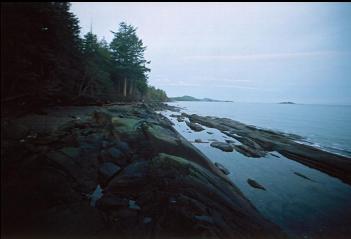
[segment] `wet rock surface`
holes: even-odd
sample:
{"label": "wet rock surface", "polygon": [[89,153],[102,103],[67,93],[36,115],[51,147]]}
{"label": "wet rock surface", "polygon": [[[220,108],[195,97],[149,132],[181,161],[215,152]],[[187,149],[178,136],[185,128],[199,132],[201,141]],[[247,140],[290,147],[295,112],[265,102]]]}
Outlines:
{"label": "wet rock surface", "polygon": [[[276,226],[264,219],[225,175],[227,171],[219,165],[214,165],[200,152],[174,130],[169,120],[154,112],[152,106],[141,104],[122,104],[103,107],[61,107],[45,110],[46,114],[29,115],[11,121],[12,126],[2,136],[1,154],[3,234],[8,236],[43,237],[76,237],[90,236],[98,238],[267,238],[280,238],[285,237]],[[98,198],[91,195],[101,185],[102,191]]]}
{"label": "wet rock surface", "polygon": [[196,123],[211,128],[215,128],[219,130],[224,134],[234,139],[238,140],[241,144],[230,144],[236,151],[248,157],[258,158],[263,157],[267,154],[275,151],[290,159],[301,163],[309,167],[314,168],[340,179],[346,183],[351,184],[351,159],[347,157],[327,152],[322,150],[305,144],[297,143],[296,140],[303,140],[300,136],[292,134],[288,134],[264,129],[260,129],[253,126],[248,125],[226,118],[208,117],[199,116],[195,114],[190,115],[182,112],[183,116],[188,118],[191,123]]}
{"label": "wet rock surface", "polygon": [[202,126],[196,123],[188,122],[190,121],[185,121],[186,125],[191,129],[197,132],[203,131],[204,129]]}
{"label": "wet rock surface", "polygon": [[251,187],[263,190],[266,190],[263,186],[254,180],[252,179],[248,179],[247,181],[248,183]]}
{"label": "wet rock surface", "polygon": [[227,169],[221,164],[217,162],[215,164],[216,168],[217,167],[226,175],[230,174],[229,170]]}
{"label": "wet rock surface", "polygon": [[231,152],[233,151],[233,147],[229,144],[224,142],[213,142],[209,145],[215,148],[217,148],[223,151],[227,152]]}

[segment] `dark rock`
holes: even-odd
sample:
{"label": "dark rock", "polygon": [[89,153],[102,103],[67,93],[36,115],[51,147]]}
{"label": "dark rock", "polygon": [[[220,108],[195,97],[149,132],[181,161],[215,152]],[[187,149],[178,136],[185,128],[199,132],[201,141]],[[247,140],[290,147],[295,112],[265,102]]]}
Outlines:
{"label": "dark rock", "polygon": [[256,150],[245,145],[235,145],[233,146],[236,151],[248,157],[258,158],[263,157],[267,154],[265,152],[260,150]]}
{"label": "dark rock", "polygon": [[131,209],[136,210],[140,210],[141,209],[139,205],[138,205],[136,201],[132,200],[129,200],[129,205],[127,206]]}
{"label": "dark rock", "polygon": [[225,152],[231,152],[233,151],[233,147],[230,144],[222,142],[213,142],[209,145],[211,146],[219,149]]}
{"label": "dark rock", "polygon": [[227,139],[225,140],[228,144],[232,144],[236,142],[234,140]]}
{"label": "dark rock", "polygon": [[201,143],[204,142],[200,139],[195,139],[195,143]]}
{"label": "dark rock", "polygon": [[[141,210],[133,210],[129,208],[118,209],[118,213],[108,210],[108,214],[118,218],[136,220],[144,224],[142,215],[152,215],[156,224],[153,233],[161,238],[187,237],[195,238],[205,232],[211,235],[216,232],[216,238],[255,238],[259,236],[268,237],[272,232],[268,225],[261,220],[258,224],[259,215],[245,199],[241,198],[239,191],[217,174],[213,174],[208,170],[189,160],[171,155],[161,153],[150,160],[144,161],[137,161],[129,165],[119,174],[111,180],[105,190],[109,194],[125,198],[135,198]],[[137,230],[136,224],[128,224],[128,232]],[[261,226],[261,222],[267,226]],[[138,238],[142,236],[142,232],[141,233]]]}
{"label": "dark rock", "polygon": [[46,111],[42,109],[38,109],[33,112],[34,113],[40,115],[48,115],[48,111],[47,113]]}
{"label": "dark rock", "polygon": [[138,211],[131,209],[127,208],[123,208],[118,210],[117,209],[116,213],[113,214],[118,217],[123,219],[130,218],[135,218],[135,220],[138,215]]}
{"label": "dark rock", "polygon": [[79,146],[78,135],[76,133],[72,133],[70,134],[69,134],[63,137],[61,141],[62,142],[66,145],[71,146],[77,147]]}
{"label": "dark rock", "polygon": [[218,129],[227,135],[236,139],[244,145],[235,147],[237,151],[249,157],[262,157],[268,152],[276,151],[288,158],[301,163],[309,167],[315,168],[332,176],[339,178],[346,183],[351,184],[351,169],[350,158],[324,151],[306,144],[297,143],[296,140],[301,140],[301,137],[293,134],[288,134],[272,130],[262,129],[248,125],[226,118],[208,117],[204,117],[194,114],[190,115],[184,114],[193,123],[198,123],[207,127]]}
{"label": "dark rock", "polygon": [[186,123],[188,127],[197,132],[202,131],[205,129],[200,125],[196,123],[192,123],[188,121],[185,121],[185,123]]}
{"label": "dark rock", "polygon": [[294,172],[294,174],[307,180],[314,181],[312,180],[308,177],[300,173],[296,172]]}
{"label": "dark rock", "polygon": [[117,148],[111,148],[109,149],[108,149],[107,153],[108,151],[109,155],[114,159],[117,159],[123,156],[123,153]]}
{"label": "dark rock", "polygon": [[215,166],[219,169],[226,175],[230,174],[229,170],[227,169],[221,164],[217,162],[215,162]]}
{"label": "dark rock", "polygon": [[218,142],[218,140],[216,139],[208,139],[208,141],[214,142]]}
{"label": "dark rock", "polygon": [[92,118],[93,122],[100,126],[104,126],[112,124],[112,116],[110,114],[100,111],[94,111],[92,115]]}
{"label": "dark rock", "polygon": [[263,190],[267,190],[265,188],[254,180],[250,179],[247,180],[247,181],[249,185],[255,188]]}
{"label": "dark rock", "polygon": [[101,162],[111,162],[116,164],[122,167],[127,165],[128,163],[128,161],[125,154],[121,152],[122,151],[115,147],[113,147],[106,150],[102,150],[100,153],[99,158]]}
{"label": "dark rock", "polygon": [[122,141],[118,141],[115,145],[116,147],[124,153],[128,153],[129,149],[130,151],[128,143]]}
{"label": "dark rock", "polygon": [[215,223],[213,219],[214,218],[210,218],[212,217],[206,215],[198,216],[197,215],[193,217],[194,219],[194,220],[210,224],[214,224]]}
{"label": "dark rock", "polygon": [[111,162],[105,162],[103,163],[102,163],[99,169],[99,178],[102,185],[103,185],[114,175],[121,170],[121,168],[115,164]]}
{"label": "dark rock", "polygon": [[104,149],[106,149],[114,145],[113,142],[105,140],[103,140],[101,144],[101,147]]}
{"label": "dark rock", "polygon": [[[123,238],[196,238],[208,235],[214,238],[279,238],[281,234],[278,228],[264,219],[228,178],[198,150],[174,130],[166,120],[158,120],[159,116],[141,107],[125,103],[118,107],[118,114],[124,116],[117,119],[117,126],[110,122],[110,117],[104,113],[95,115],[87,127],[82,127],[76,122],[66,126],[65,130],[54,133],[59,139],[58,143],[44,144],[51,153],[25,151],[24,158],[17,166],[17,162],[3,170],[8,181],[3,194],[6,200],[6,222],[10,218],[14,231],[35,228],[47,235],[54,235],[58,237],[84,238],[92,236],[98,238],[116,237]],[[67,143],[65,136],[72,135],[75,131],[78,135],[79,148]],[[126,142],[121,142],[114,137],[108,137],[109,132],[115,132]],[[121,159],[126,161],[123,170],[117,166]],[[103,192],[98,181],[104,181]],[[73,114],[69,109],[64,115]],[[31,138],[33,147],[37,146]],[[25,148],[26,142],[19,146]],[[142,122],[147,122],[143,127]]]}
{"label": "dark rock", "polygon": [[49,235],[57,237],[67,237],[80,238],[84,235],[95,235],[100,232],[105,226],[103,215],[96,209],[92,207],[86,202],[79,202],[68,205],[58,206],[49,210],[41,215],[37,220],[37,227],[41,229],[38,230],[46,232],[45,237]]}
{"label": "dark rock", "polygon": [[77,164],[67,155],[59,151],[53,151],[51,152],[50,152],[46,155],[49,160],[61,168],[65,170],[64,171],[69,173],[72,176],[76,178],[79,172],[79,168]]}
{"label": "dark rock", "polygon": [[104,195],[103,197],[96,202],[96,207],[103,210],[110,210],[122,208],[127,208],[129,204],[129,200],[125,198],[122,198],[118,196],[114,195]]}
{"label": "dark rock", "polygon": [[66,132],[71,131],[72,129],[76,127],[76,120],[72,120],[68,121],[58,126],[57,129],[58,132],[63,132],[61,131]]}
{"label": "dark rock", "polygon": [[214,133],[212,132],[206,131],[208,132],[205,133],[212,135]]}
{"label": "dark rock", "polygon": [[145,224],[151,223],[152,222],[152,218],[150,217],[144,217],[143,222]]}
{"label": "dark rock", "polygon": [[79,155],[79,148],[75,147],[65,147],[59,150],[61,151],[61,152],[69,157],[73,159],[78,157]]}
{"label": "dark rock", "polygon": [[15,139],[17,140],[25,138],[29,132],[30,132],[28,128],[22,125],[14,123],[15,122],[5,122],[1,124],[2,132],[3,136],[9,139]]}

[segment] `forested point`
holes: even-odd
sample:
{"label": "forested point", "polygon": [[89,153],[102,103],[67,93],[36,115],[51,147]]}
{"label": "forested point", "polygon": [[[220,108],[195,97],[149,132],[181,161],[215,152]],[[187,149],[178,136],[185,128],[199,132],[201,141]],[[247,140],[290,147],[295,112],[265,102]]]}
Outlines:
{"label": "forested point", "polygon": [[41,3],[1,3],[1,97],[2,105],[33,109],[44,106],[53,105],[88,105],[101,104],[122,101],[164,101],[168,98],[163,90],[157,89],[148,85],[149,62],[144,57],[145,47],[142,40],[138,38],[135,27],[123,22],[116,27],[116,31],[111,30],[114,36],[110,43],[100,39],[91,31],[81,39],[79,21],[75,15],[70,12],[70,3],[55,2]]}

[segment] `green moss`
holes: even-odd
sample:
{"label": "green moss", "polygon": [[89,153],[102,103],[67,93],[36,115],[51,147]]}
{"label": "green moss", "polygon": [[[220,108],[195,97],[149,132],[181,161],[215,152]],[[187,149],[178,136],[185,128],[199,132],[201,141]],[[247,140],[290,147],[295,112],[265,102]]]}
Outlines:
{"label": "green moss", "polygon": [[191,162],[184,158],[168,154],[163,153],[159,153],[155,158],[153,158],[151,163],[150,164],[152,169],[155,170],[159,171],[168,172],[173,171],[171,172],[176,173],[177,176],[181,175],[196,178],[201,181],[203,181],[206,176],[206,175],[199,166]]}
{"label": "green moss", "polygon": [[158,125],[152,125],[146,129],[149,135],[153,138],[158,141],[165,142],[169,144],[176,145],[178,144],[177,139],[178,138],[173,137],[170,132],[166,129]]}
{"label": "green moss", "polygon": [[136,126],[140,121],[140,120],[132,118],[127,118],[113,117],[112,120],[112,124],[117,127],[119,131],[127,132],[131,131],[135,131],[136,130]]}

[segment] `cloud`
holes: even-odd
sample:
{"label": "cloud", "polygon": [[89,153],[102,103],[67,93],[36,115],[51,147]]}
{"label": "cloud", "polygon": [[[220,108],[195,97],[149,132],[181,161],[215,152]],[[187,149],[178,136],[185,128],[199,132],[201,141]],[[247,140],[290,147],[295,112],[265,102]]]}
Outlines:
{"label": "cloud", "polygon": [[246,54],[224,55],[205,55],[189,56],[185,56],[183,59],[187,61],[189,60],[212,61],[216,61],[220,60],[225,61],[252,60],[273,60],[277,59],[279,60],[296,58],[317,57],[334,56],[343,55],[347,55],[351,54],[351,52],[329,51],[315,51],[313,52],[306,52],[284,53],[280,53],[258,54]]}

